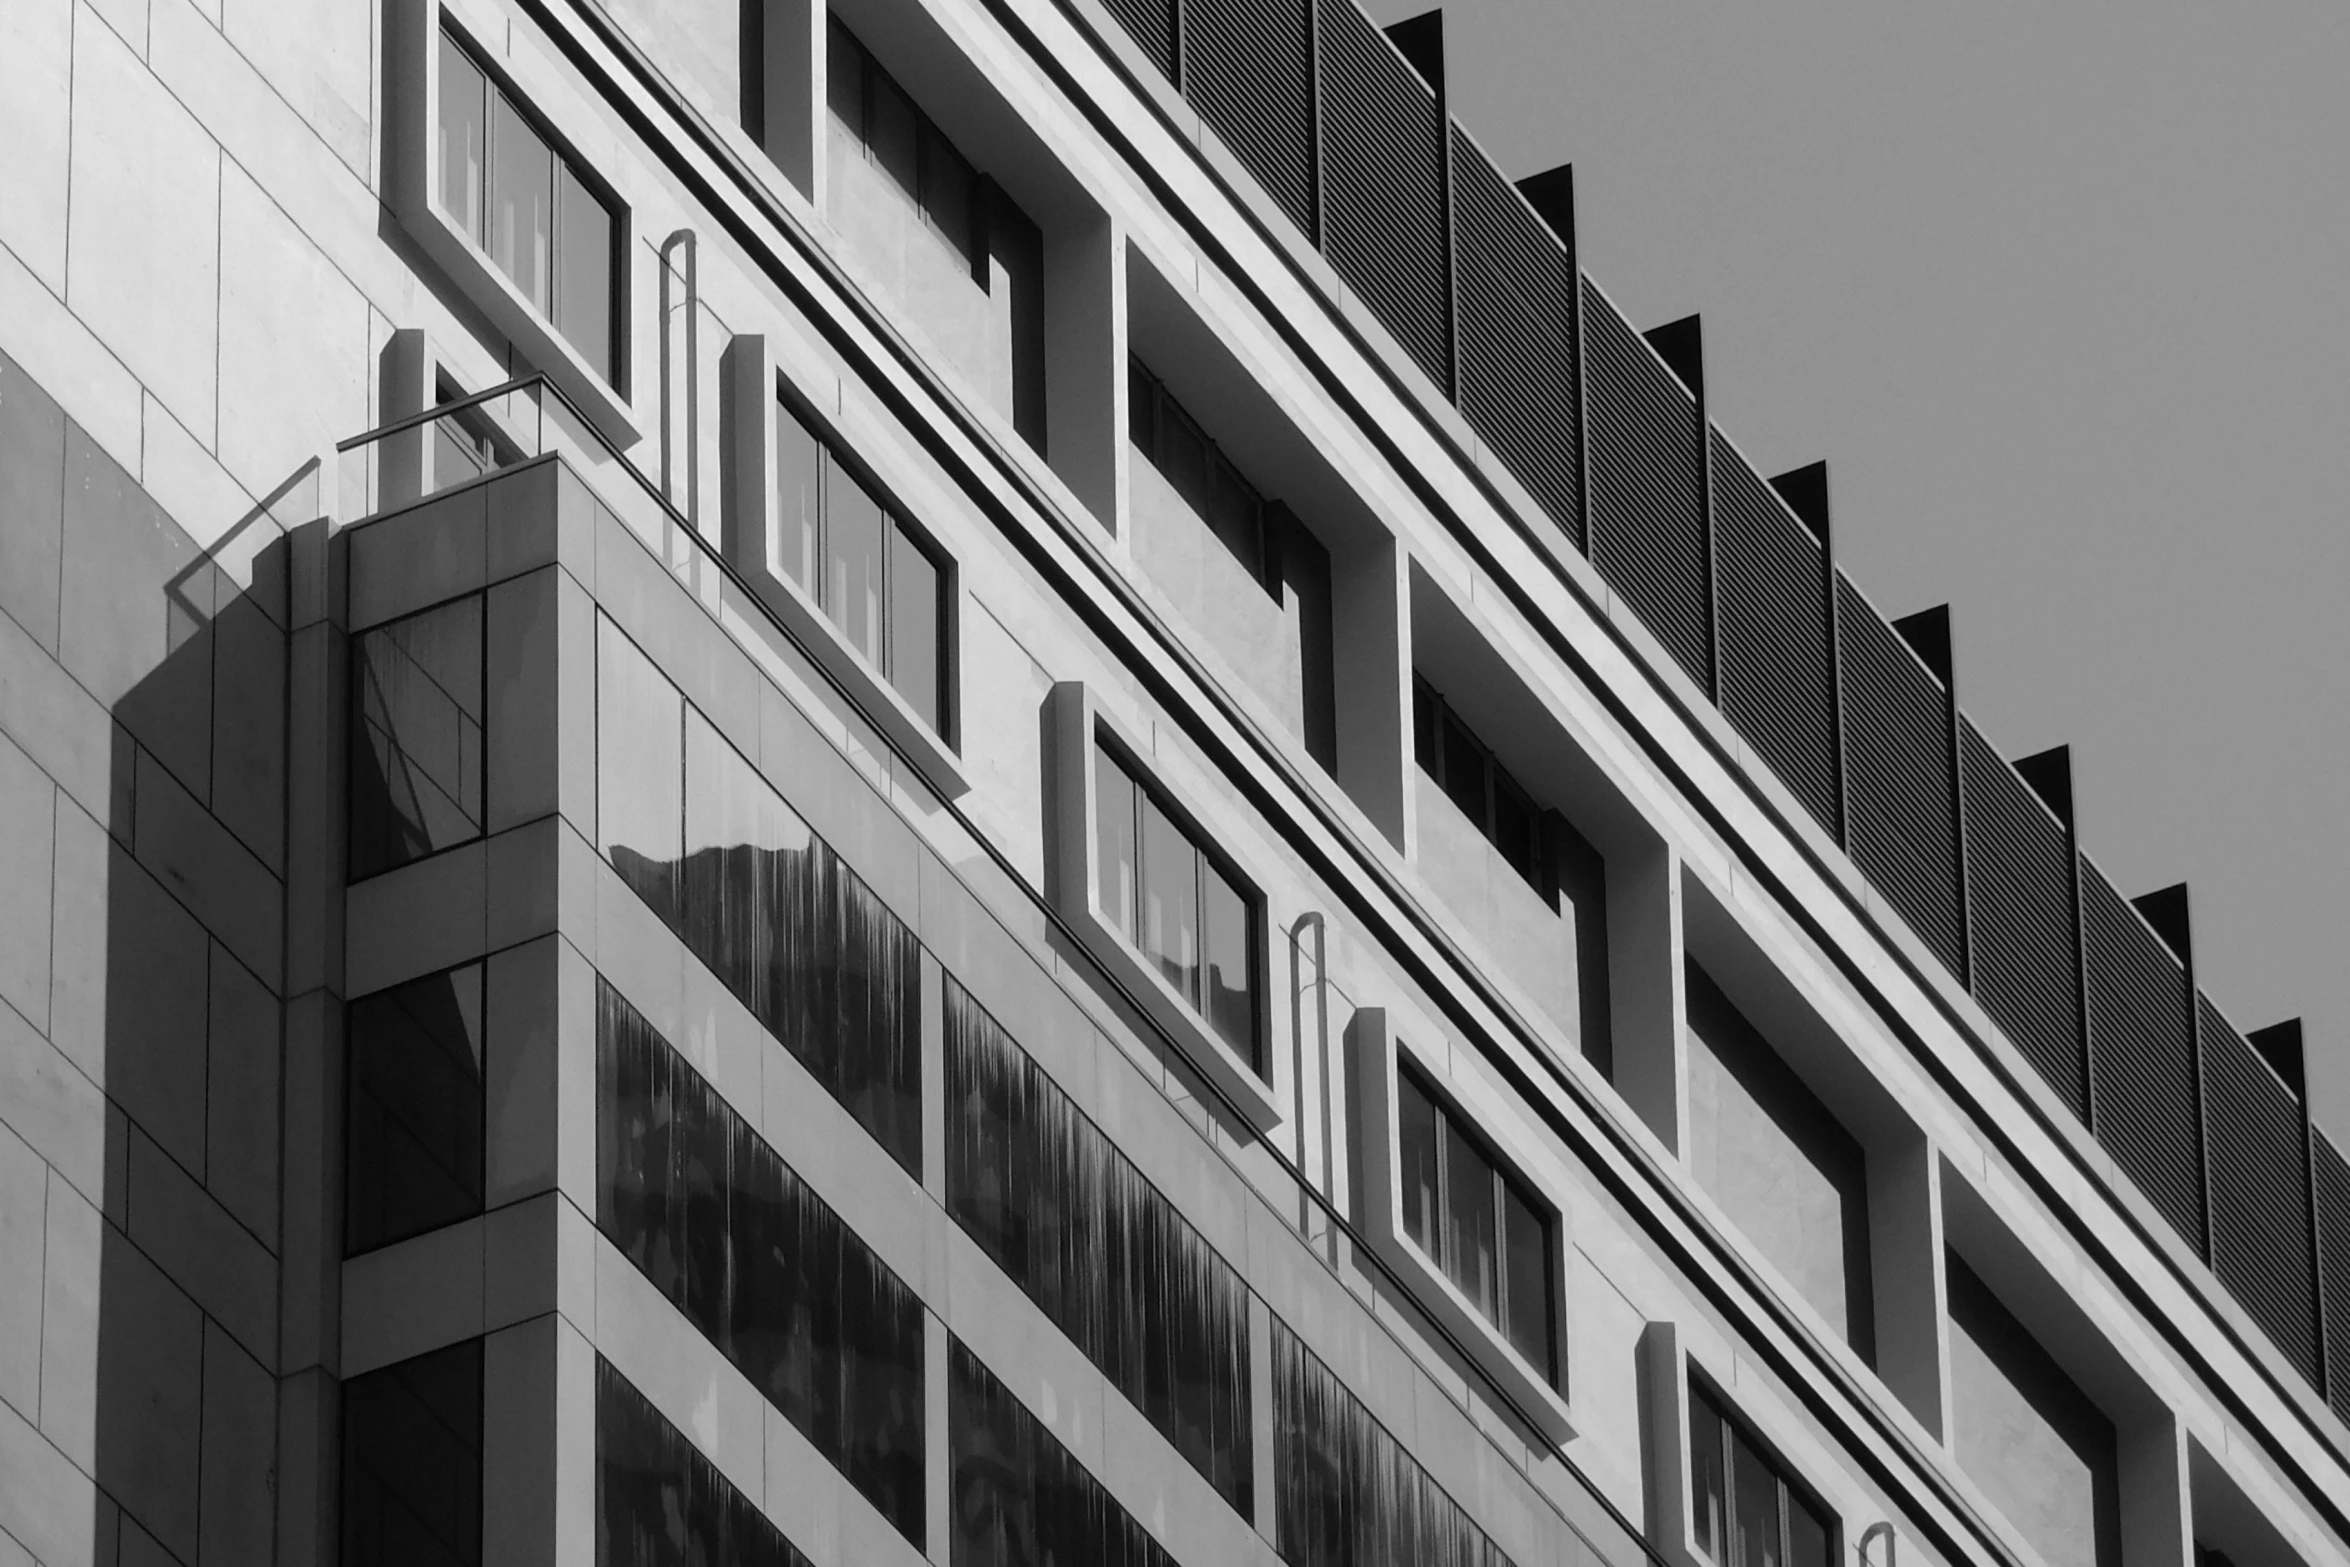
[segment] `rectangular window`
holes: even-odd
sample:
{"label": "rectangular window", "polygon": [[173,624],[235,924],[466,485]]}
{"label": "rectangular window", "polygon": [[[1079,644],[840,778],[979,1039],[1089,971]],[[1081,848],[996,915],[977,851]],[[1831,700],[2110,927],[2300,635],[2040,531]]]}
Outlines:
{"label": "rectangular window", "polygon": [[1110,923],[1142,952],[1169,984],[1227,1046],[1261,1075],[1257,1033],[1257,913],[1254,899],[1221,860],[1202,845],[1122,759],[1097,739],[1095,743],[1097,834],[1097,896]]}
{"label": "rectangular window", "polygon": [[598,1355],[596,1403],[596,1567],[668,1567],[677,1563],[729,1564],[733,1567],[808,1567],[808,1561],[742,1493],[616,1369]]}
{"label": "rectangular window", "polygon": [[1508,1173],[1408,1061],[1399,1061],[1397,1074],[1400,1171],[1405,1232],[1529,1364],[1556,1385],[1553,1282],[1556,1275],[1555,1225],[1522,1182]]}
{"label": "rectangular window", "polygon": [[473,242],[607,384],[617,383],[619,226],[614,206],[551,141],[528,112],[445,27],[439,39],[440,69],[437,140],[441,205],[444,215]]}
{"label": "rectangular window", "polygon": [[1544,845],[1542,813],[1531,797],[1472,730],[1459,719],[1432,685],[1414,675],[1414,759],[1518,874],[1546,900],[1555,895],[1557,879]]}
{"label": "rectangular window", "polygon": [[1136,447],[1241,565],[1277,600],[1281,595],[1280,573],[1270,544],[1265,503],[1261,495],[1139,359],[1130,359],[1130,432]]}
{"label": "rectangular window", "polygon": [[1698,1546],[1717,1567],[1832,1567],[1832,1533],[1825,1514],[1787,1475],[1751,1435],[1703,1386],[1693,1381],[1690,1388],[1692,1510]]}
{"label": "rectangular window", "polygon": [[353,690],[349,768],[349,880],[356,882],[481,836],[484,829],[484,724],[483,598],[476,594],[365,631],[353,639],[351,658]]}
{"label": "rectangular window", "polygon": [[924,1540],[924,1337],[920,1302],[696,1070],[607,983],[599,981],[597,1012],[597,1226],[619,1251],[919,1550]]}
{"label": "rectangular window", "polygon": [[947,739],[944,656],[947,643],[948,574],[933,551],[806,422],[788,400],[780,400],[776,425],[780,564],[866,662],[882,676],[933,733]]}
{"label": "rectangular window", "polygon": [[353,1378],[342,1389],[342,1567],[399,1567],[424,1561],[447,1567],[482,1567],[483,1359],[481,1339],[472,1339]]}
{"label": "rectangular window", "polygon": [[482,967],[477,963],[403,984],[350,1003],[346,1021],[347,1057],[346,1255],[355,1255],[481,1214],[484,1200],[484,1051]]}

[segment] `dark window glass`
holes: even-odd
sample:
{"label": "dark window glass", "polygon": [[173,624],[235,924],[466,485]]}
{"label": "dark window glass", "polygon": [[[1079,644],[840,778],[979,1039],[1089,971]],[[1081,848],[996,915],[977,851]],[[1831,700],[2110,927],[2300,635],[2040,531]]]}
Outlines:
{"label": "dark window glass", "polygon": [[1054,1567],[1081,1562],[1091,1567],[1175,1567],[1170,1557],[988,1369],[957,1340],[951,1345],[949,1396],[952,1537],[948,1558],[951,1567]]}
{"label": "dark window glass", "polygon": [[976,177],[970,164],[946,138],[933,134],[923,140],[921,152],[921,205],[925,217],[954,252],[968,265],[973,257],[977,207],[974,200]]}
{"label": "dark window glass", "polygon": [[1505,776],[1497,775],[1494,784],[1494,811],[1491,840],[1506,862],[1531,884],[1540,889],[1539,823],[1533,803]]}
{"label": "dark window glass", "polygon": [[483,599],[473,595],[362,633],[353,642],[353,721],[351,735],[349,876],[354,882],[480,836],[483,830]]}
{"label": "dark window glass", "polygon": [[612,209],[566,164],[559,165],[557,216],[561,227],[555,249],[554,318],[557,329],[606,382],[617,380],[614,347],[614,264],[618,228]]}
{"label": "dark window glass", "polygon": [[934,732],[946,735],[943,647],[948,584],[936,558],[786,401],[778,414],[778,536],[772,547],[783,571],[814,598],[819,609],[876,672],[880,673]]}
{"label": "dark window glass", "polygon": [[1554,1224],[1518,1180],[1508,1175],[1410,1063],[1398,1062],[1399,1154],[1403,1179],[1404,1223],[1408,1234],[1532,1367],[1555,1384],[1557,1370],[1551,1299],[1556,1266]]}
{"label": "dark window glass", "polygon": [[445,32],[440,38],[440,66],[438,145],[441,205],[446,215],[478,246],[484,242],[483,179],[486,138],[486,81],[479,69]]}
{"label": "dark window glass", "polygon": [[693,1444],[601,1356],[597,1359],[596,1419],[596,1567],[674,1567],[678,1564],[738,1567],[807,1567],[807,1558],[786,1540],[755,1504],[739,1492]]}
{"label": "dark window glass", "polygon": [[1709,1390],[1692,1383],[1690,1388],[1691,1478],[1698,1545],[1720,1567],[1831,1567],[1832,1532],[1823,1513],[1802,1493],[1740,1423],[1726,1412]]}
{"label": "dark window glass", "polygon": [[482,1349],[477,1338],[350,1379],[342,1388],[342,1567],[479,1567],[482,1562]]}
{"label": "dark window glass", "polygon": [[1291,1567],[1511,1567],[1510,1560],[1310,1350],[1277,1318],[1272,1329],[1272,1373],[1276,1551]]}
{"label": "dark window glass", "polygon": [[1232,1050],[1261,1073],[1256,995],[1256,904],[1239,880],[1199,846],[1187,830],[1107,747],[1096,741],[1093,760],[1096,782],[1096,891],[1104,913]]}
{"label": "dark window glass", "polygon": [[619,218],[613,207],[549,141],[532,119],[446,29],[440,35],[439,161],[442,208],[600,377],[614,383],[619,368]]}
{"label": "dark window glass", "polygon": [[919,1550],[924,1538],[922,1309],[913,1295],[610,985],[599,981],[598,1034],[599,1174],[598,1225],[603,1232]]}
{"label": "dark window glass", "polygon": [[483,1208],[483,986],[481,965],[475,964],[405,984],[352,1002],[345,1022],[348,1054],[345,1253],[351,1256],[477,1215]]}
{"label": "dark window glass", "polygon": [[1489,839],[1494,830],[1488,799],[1487,754],[1475,737],[1448,712],[1444,719],[1442,735],[1443,786],[1447,795]]}
{"label": "dark window glass", "polygon": [[908,194],[918,193],[921,127],[917,111],[903,90],[883,72],[871,70],[865,88],[866,142],[874,161]]}
{"label": "dark window glass", "polygon": [[962,1226],[1204,1477],[1246,1517],[1253,1510],[1246,1291],[1239,1276],[950,976],[945,1000],[947,1206]]}

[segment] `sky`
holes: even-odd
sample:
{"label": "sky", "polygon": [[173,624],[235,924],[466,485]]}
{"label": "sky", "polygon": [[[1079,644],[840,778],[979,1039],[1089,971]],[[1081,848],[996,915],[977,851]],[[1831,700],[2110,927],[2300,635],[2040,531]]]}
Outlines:
{"label": "sky", "polygon": [[[2010,757],[2070,743],[2082,845],[2126,895],[2189,882],[2198,980],[2240,1030],[2303,1016],[2317,1121],[2350,1148],[2350,700],[2350,616],[2340,610],[2350,559],[2350,11],[2341,1],[1979,0],[1935,5],[1834,0],[1455,0],[1444,9],[1451,108],[1511,177],[1574,163],[1582,261],[1639,328],[1702,314],[1710,413],[1766,475],[1827,459],[1838,556],[1886,614],[1951,603],[1959,702]],[[1382,22],[1423,11],[1426,0],[1371,0]]]}

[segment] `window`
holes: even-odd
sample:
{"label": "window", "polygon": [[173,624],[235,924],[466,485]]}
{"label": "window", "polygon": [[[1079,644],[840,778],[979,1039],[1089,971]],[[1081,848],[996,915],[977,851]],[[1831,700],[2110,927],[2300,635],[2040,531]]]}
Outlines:
{"label": "window", "polygon": [[1040,455],[1045,449],[1043,281],[1043,240],[1039,228],[993,180],[977,169],[854,35],[835,18],[828,20],[826,71],[829,118],[826,216],[854,254],[890,290],[905,319],[921,328],[942,358],[968,378]]}
{"label": "window", "polygon": [[1492,1324],[1500,1328],[1514,1351],[1556,1385],[1552,1282],[1555,1272],[1554,1225],[1523,1184],[1507,1174],[1409,1062],[1399,1061],[1397,1077],[1402,1216],[1406,1234]]}
{"label": "window", "polygon": [[597,1358],[596,1429],[597,1567],[665,1567],[678,1563],[730,1564],[734,1567],[808,1567],[808,1561],[740,1491],[600,1354]]}
{"label": "window", "polygon": [[1555,894],[1557,882],[1544,847],[1543,812],[1475,734],[1456,716],[1429,682],[1414,676],[1414,741],[1416,761],[1507,861],[1546,901]]}
{"label": "window", "polygon": [[1275,538],[1268,531],[1267,506],[1257,491],[1139,359],[1130,359],[1130,439],[1142,454],[1251,575],[1278,598],[1280,577]]}
{"label": "window", "polygon": [[1257,1034],[1255,905],[1239,880],[1174,817],[1164,802],[1099,738],[1093,747],[1098,835],[1094,853],[1098,904],[1119,935],[1143,954],[1172,989],[1205,1019],[1214,1034],[1261,1076]]}
{"label": "window", "polygon": [[445,216],[480,250],[606,383],[618,382],[618,221],[614,206],[548,138],[505,89],[490,76],[465,45],[444,27],[439,38],[440,64],[437,140],[440,200]]}
{"label": "window", "polygon": [[1832,1567],[1832,1532],[1826,1516],[1706,1389],[1693,1381],[1690,1388],[1691,1474],[1693,1519],[1698,1547],[1718,1567]]}
{"label": "window", "polygon": [[[495,429],[481,405],[476,404],[439,418],[432,422],[434,448],[433,489],[446,489],[513,463],[519,455]],[[444,376],[436,384],[436,403],[443,406],[460,400],[464,394]]]}
{"label": "window", "polygon": [[479,1567],[483,1560],[483,1341],[473,1339],[351,1379],[342,1390],[342,1567],[399,1567],[422,1562],[448,1567]]}
{"label": "window", "polygon": [[932,549],[847,466],[786,400],[777,417],[778,528],[780,565],[796,586],[813,599],[826,618],[933,732],[945,738],[949,727],[944,700],[948,576]]}
{"label": "window", "polygon": [[347,1020],[346,1255],[354,1255],[478,1215],[484,1202],[483,968],[477,963],[388,989],[351,1003]]}
{"label": "window", "polygon": [[349,880],[358,881],[481,836],[484,829],[484,725],[483,598],[475,594],[363,632],[353,639],[349,804]]}

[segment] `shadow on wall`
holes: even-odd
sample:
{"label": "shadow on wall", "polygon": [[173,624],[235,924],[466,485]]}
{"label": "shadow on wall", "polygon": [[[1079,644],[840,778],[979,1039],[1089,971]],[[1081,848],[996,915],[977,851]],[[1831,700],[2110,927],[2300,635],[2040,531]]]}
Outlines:
{"label": "shadow on wall", "polygon": [[48,1567],[176,1560],[190,1567],[271,1562],[279,1556],[283,1155],[289,546],[277,516],[318,503],[313,463],[202,547],[12,363],[0,364],[0,835],[8,887],[0,890],[0,947],[10,948],[0,1000],[0,1411],[0,1526]]}

